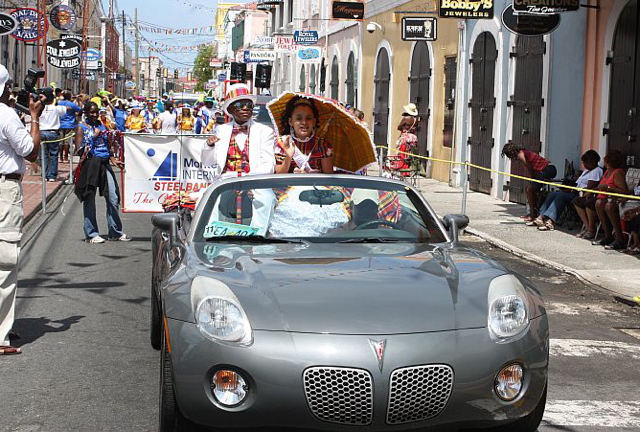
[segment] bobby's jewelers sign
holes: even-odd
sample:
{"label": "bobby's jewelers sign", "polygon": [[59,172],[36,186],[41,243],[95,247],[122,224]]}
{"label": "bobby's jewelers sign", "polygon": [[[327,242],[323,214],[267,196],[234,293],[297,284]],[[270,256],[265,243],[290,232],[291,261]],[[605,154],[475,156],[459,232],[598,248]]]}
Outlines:
{"label": "bobby's jewelers sign", "polygon": [[461,19],[465,18],[478,19],[492,19],[494,15],[494,0],[439,0],[439,16],[443,18],[454,18]]}

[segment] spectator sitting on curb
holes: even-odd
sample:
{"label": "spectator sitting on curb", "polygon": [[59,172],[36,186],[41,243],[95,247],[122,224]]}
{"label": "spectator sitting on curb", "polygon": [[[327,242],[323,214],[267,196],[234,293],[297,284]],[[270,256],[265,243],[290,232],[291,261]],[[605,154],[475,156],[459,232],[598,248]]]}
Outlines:
{"label": "spectator sitting on curb", "polygon": [[[552,180],[557,174],[556,167],[543,157],[536,153],[520,147],[513,143],[506,143],[502,150],[502,154],[513,161],[519,161],[525,167],[527,176],[533,179],[545,181]],[[538,193],[542,188],[543,184],[536,182],[528,182],[525,190],[529,213],[520,217],[526,222],[533,221],[539,213],[538,204]]]}
{"label": "spectator sitting on curb", "polygon": [[[600,241],[594,241],[593,244],[604,246],[608,250],[615,250],[624,249],[625,245],[622,230],[619,209],[619,200],[614,197],[610,197],[605,194],[599,194],[595,205],[597,214],[602,226],[605,237]],[[600,183],[597,190],[621,194],[626,194],[628,191],[623,166],[624,162],[622,153],[617,150],[610,150],[604,159],[605,166],[606,170]]]}
{"label": "spectator sitting on curb", "polygon": [[[558,190],[550,193],[543,204],[540,208],[540,215],[532,221],[525,224],[528,226],[537,226],[538,230],[545,231],[554,230],[559,217],[566,206],[576,197],[577,193],[572,190]],[[598,165],[600,158],[599,154],[593,150],[589,150],[583,154],[581,159],[585,169],[575,182],[576,187],[590,189],[596,187],[603,175],[603,170]]]}

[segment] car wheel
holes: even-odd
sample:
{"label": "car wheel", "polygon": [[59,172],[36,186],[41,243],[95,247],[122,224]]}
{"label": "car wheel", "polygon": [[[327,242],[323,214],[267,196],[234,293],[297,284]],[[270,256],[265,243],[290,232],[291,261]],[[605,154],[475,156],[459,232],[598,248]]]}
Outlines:
{"label": "car wheel", "polygon": [[160,350],[161,346],[161,333],[162,325],[161,310],[157,294],[156,289],[155,277],[152,277],[151,296],[151,305],[150,328],[150,339],[151,345],[155,350]]}
{"label": "car wheel", "polygon": [[534,432],[538,429],[543,417],[545,409],[547,397],[547,387],[545,384],[545,388],[538,404],[532,412],[528,415],[515,422],[497,428],[489,429],[493,432],[509,432],[513,431],[530,432]]}

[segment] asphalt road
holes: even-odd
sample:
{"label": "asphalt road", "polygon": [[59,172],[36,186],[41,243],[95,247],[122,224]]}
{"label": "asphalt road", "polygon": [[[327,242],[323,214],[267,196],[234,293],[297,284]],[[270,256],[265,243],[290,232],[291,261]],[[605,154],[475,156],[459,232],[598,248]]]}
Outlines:
{"label": "asphalt road", "polygon": [[[84,430],[155,430],[157,426],[157,407],[159,372],[158,353],[150,347],[148,335],[150,274],[150,215],[123,215],[124,229],[134,240],[128,243],[113,242],[91,245],[83,242],[81,207],[72,194],[62,205],[63,192],[50,207],[48,217],[35,220],[27,229],[23,251],[15,329],[22,337],[14,343],[23,347],[23,355],[0,357],[0,406],[1,430],[40,431]],[[639,392],[640,349],[639,310],[612,301],[610,297],[568,276],[522,261],[473,238],[465,237],[464,241],[484,251],[537,283],[548,302],[552,342],[548,408],[540,431],[612,432],[640,429],[640,399]],[[104,203],[99,203],[98,218],[105,234]]]}

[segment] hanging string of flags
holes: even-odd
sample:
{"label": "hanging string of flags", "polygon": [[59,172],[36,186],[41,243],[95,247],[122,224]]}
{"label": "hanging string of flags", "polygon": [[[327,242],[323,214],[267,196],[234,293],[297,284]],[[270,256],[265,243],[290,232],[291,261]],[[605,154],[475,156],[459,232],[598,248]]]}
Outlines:
{"label": "hanging string of flags", "polygon": [[157,42],[151,41],[149,44],[152,51],[173,52],[187,52],[198,51],[203,48],[214,45],[216,42],[203,43],[198,45],[188,46],[169,45]]}
{"label": "hanging string of flags", "polygon": [[200,4],[194,3],[190,1],[186,0],[182,0],[181,3],[185,5],[196,9],[210,12],[215,13],[217,12],[217,9],[208,7]]}
{"label": "hanging string of flags", "polygon": [[146,24],[138,24],[138,30],[156,34],[166,34],[170,35],[174,34],[181,35],[218,35],[218,28],[215,26],[209,26],[193,28],[178,29],[174,29],[166,28],[158,26]]}

